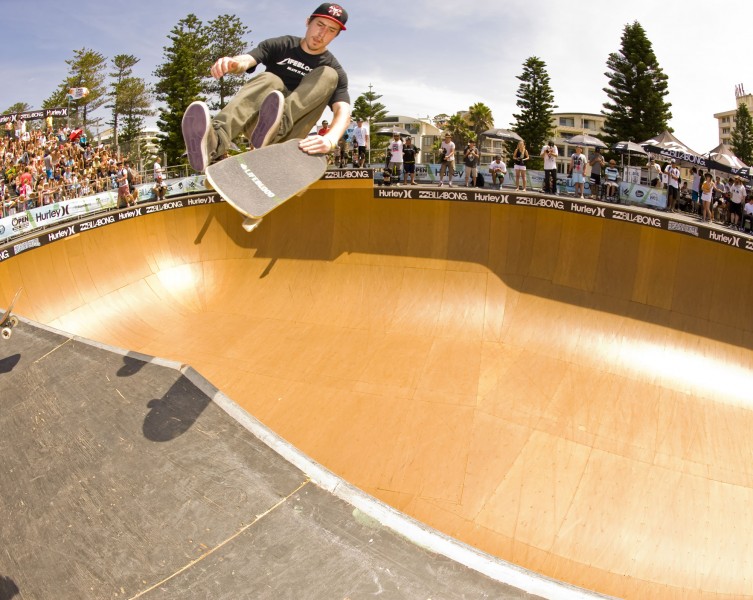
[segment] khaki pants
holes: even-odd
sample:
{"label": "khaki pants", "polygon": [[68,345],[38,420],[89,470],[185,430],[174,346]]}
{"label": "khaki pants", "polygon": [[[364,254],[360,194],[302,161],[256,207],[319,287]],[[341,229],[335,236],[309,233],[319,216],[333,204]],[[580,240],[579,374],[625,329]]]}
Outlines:
{"label": "khaki pants", "polygon": [[219,144],[217,149],[209,159],[214,159],[224,154],[232,141],[243,132],[249,138],[257,122],[259,109],[263,101],[269,93],[275,90],[280,91],[285,97],[285,101],[279,134],[272,139],[270,143],[278,143],[289,139],[306,137],[318,121],[338,83],[338,76],[335,70],[326,65],[315,69],[303,77],[298,87],[292,92],[284,87],[282,80],[278,76],[266,72],[260,74],[244,85],[225,107],[213,120],[213,125],[218,136]]}

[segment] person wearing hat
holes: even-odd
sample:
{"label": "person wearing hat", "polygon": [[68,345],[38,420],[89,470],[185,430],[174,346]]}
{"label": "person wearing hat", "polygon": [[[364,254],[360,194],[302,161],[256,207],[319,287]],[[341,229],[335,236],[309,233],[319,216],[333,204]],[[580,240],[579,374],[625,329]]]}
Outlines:
{"label": "person wearing hat", "polygon": [[612,159],[608,162],[608,166],[604,169],[606,201],[612,200],[617,201],[619,197],[618,191],[619,189],[619,171],[616,165],[616,161]]}
{"label": "person wearing hat", "polygon": [[[354,167],[357,166],[362,168],[365,162],[367,149],[370,143],[370,139],[369,128],[364,125],[363,119],[359,117],[357,120],[357,126],[354,128],[353,133],[354,156],[353,157]],[[356,165],[356,159],[359,163]]]}
{"label": "person wearing hat", "polygon": [[388,154],[388,166],[391,172],[393,180],[399,185],[402,172],[403,162],[403,149],[404,145],[398,131],[393,131],[393,139],[389,142],[387,150]]}
{"label": "person wearing hat", "polygon": [[444,139],[440,146],[440,161],[441,163],[439,171],[439,187],[443,185],[444,174],[448,173],[448,186],[452,187],[452,180],[455,170],[455,146],[450,133],[444,133]]}
{"label": "person wearing hat", "polygon": [[[349,124],[351,112],[347,73],[327,47],[345,28],[348,16],[344,8],[335,3],[323,3],[308,16],[304,37],[285,36],[264,40],[247,54],[217,59],[209,71],[216,80],[227,74],[253,73],[258,65],[265,65],[266,71],[252,78],[215,117],[211,118],[206,103],[198,100],[190,104],[183,115],[182,130],[191,167],[200,172],[224,155],[235,138],[245,132],[253,147],[257,148],[295,138],[301,138],[300,149],[310,154],[325,154],[333,151]],[[333,118],[329,130],[323,135],[307,136],[327,106],[331,107]]]}

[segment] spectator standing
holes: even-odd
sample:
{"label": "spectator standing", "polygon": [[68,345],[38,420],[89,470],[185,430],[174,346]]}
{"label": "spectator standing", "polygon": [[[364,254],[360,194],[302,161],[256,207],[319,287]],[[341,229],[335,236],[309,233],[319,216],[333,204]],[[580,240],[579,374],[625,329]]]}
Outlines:
{"label": "spectator standing", "polygon": [[520,189],[520,179],[522,179],[523,187],[523,191],[526,191],[527,182],[526,163],[529,160],[530,156],[526,148],[524,140],[520,140],[517,145],[513,153],[513,158],[515,177],[516,191]]}
{"label": "spectator standing", "polygon": [[154,163],[153,167],[154,181],[156,182],[160,182],[164,179],[163,170],[158,158]]}
{"label": "spectator standing", "polygon": [[465,186],[468,187],[470,178],[471,186],[475,186],[478,174],[478,167],[480,156],[477,148],[476,147],[475,141],[470,141],[465,149],[464,154],[465,176]]}
{"label": "spectator standing", "polygon": [[679,194],[680,176],[680,171],[675,160],[672,160],[670,164],[668,164],[666,169],[668,197],[668,210],[671,212],[675,212]]}
{"label": "spectator standing", "polygon": [[448,186],[451,187],[455,169],[455,145],[451,138],[451,134],[445,133],[443,141],[440,146],[440,161],[441,163],[439,171],[439,187],[443,185],[444,172],[448,174]]}
{"label": "spectator standing", "polygon": [[700,188],[703,177],[701,172],[695,167],[691,167],[692,180],[691,185],[691,194],[692,210],[695,214],[699,214]]}
{"label": "spectator standing", "polygon": [[123,162],[121,160],[116,167],[118,167],[115,173],[115,180],[117,185],[118,195],[118,208],[124,208],[131,205],[131,196],[129,190],[128,171]]}
{"label": "spectator standing", "polygon": [[550,140],[542,149],[540,154],[543,158],[544,177],[543,192],[547,194],[557,194],[556,177],[556,160],[558,156],[558,150],[556,145]]}
{"label": "spectator standing", "polygon": [[[364,123],[362,118],[357,118],[357,125],[353,132],[353,143],[354,147],[353,166],[361,168],[364,166],[366,158],[367,148],[370,144],[369,129]],[[358,164],[356,164],[356,157],[357,155]]]}
{"label": "spectator standing", "polygon": [[325,136],[330,130],[329,124],[327,120],[323,120],[322,123],[321,128],[318,130],[317,135],[321,136]]}
{"label": "spectator standing", "polygon": [[501,156],[496,155],[489,166],[489,172],[491,176],[492,186],[496,185],[497,181],[499,182],[499,189],[501,189],[507,170],[505,163],[501,160]]}
{"label": "spectator standing", "polygon": [[745,205],[743,211],[743,222],[742,229],[743,231],[752,232],[753,230],[753,195],[751,195]]}
{"label": "spectator standing", "polygon": [[403,143],[398,132],[393,132],[393,139],[389,142],[388,151],[390,153],[389,166],[393,179],[399,187],[400,183],[400,179],[403,165]]}
{"label": "spectator standing", "polygon": [[587,158],[583,153],[583,149],[581,146],[577,146],[575,151],[571,156],[570,168],[572,181],[575,189],[575,194],[581,198],[584,198],[585,171],[587,163]]}
{"label": "spectator standing", "polygon": [[404,184],[409,184],[408,179],[410,174],[410,184],[415,186],[415,169],[418,150],[412,143],[412,139],[409,135],[405,141],[403,151]]}
{"label": "spectator standing", "polygon": [[600,198],[601,182],[601,175],[602,169],[605,165],[605,161],[601,153],[599,148],[595,148],[593,156],[589,162],[591,169],[590,183],[591,185],[591,198],[596,199]]}
{"label": "spectator standing", "polygon": [[651,187],[660,187],[661,181],[661,167],[659,163],[654,159],[650,159],[648,165],[648,182]]}
{"label": "spectator standing", "polygon": [[746,189],[740,177],[735,177],[730,188],[729,212],[730,224],[733,228],[741,229],[742,208],[746,198]]}
{"label": "spectator standing", "polygon": [[713,214],[711,208],[711,204],[713,196],[713,193],[716,188],[711,174],[707,172],[701,187],[701,197],[703,208],[702,219],[705,223],[708,216],[708,223],[713,222]]}

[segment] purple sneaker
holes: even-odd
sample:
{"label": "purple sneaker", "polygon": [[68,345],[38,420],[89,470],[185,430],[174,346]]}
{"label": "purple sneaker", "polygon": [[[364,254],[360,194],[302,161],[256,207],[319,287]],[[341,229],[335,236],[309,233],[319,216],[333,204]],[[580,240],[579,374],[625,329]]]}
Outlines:
{"label": "purple sneaker", "polygon": [[194,101],[187,107],[182,119],[182,131],[190,166],[198,172],[203,172],[209,164],[213,152],[217,146],[217,136],[212,126],[211,119],[207,105],[201,101]]}
{"label": "purple sneaker", "polygon": [[274,90],[267,95],[263,101],[259,110],[258,120],[254,130],[251,135],[251,144],[256,149],[261,148],[269,144],[278,133],[284,105],[284,97],[281,92]]}

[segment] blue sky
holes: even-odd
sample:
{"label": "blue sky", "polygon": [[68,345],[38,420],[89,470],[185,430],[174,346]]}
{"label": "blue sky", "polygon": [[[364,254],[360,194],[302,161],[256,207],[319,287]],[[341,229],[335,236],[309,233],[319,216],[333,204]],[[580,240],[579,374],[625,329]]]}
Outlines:
{"label": "blue sky", "polygon": [[[329,46],[349,73],[352,100],[372,86],[391,113],[419,117],[460,111],[479,101],[491,107],[497,128],[511,124],[523,61],[534,55],[546,62],[559,111],[599,113],[605,99],[607,54],[618,50],[624,25],[638,20],[645,29],[669,81],[675,135],[696,151],[706,152],[719,143],[714,113],[734,109],[734,86],[742,83],[753,93],[752,51],[746,31],[753,19],[753,3],[748,0],[724,0],[714,3],[697,0],[634,0],[619,2],[584,0],[578,3],[549,0],[504,1],[384,0],[380,2],[353,0],[342,3],[350,15],[347,29]],[[191,12],[206,22],[221,14],[236,14],[251,30],[248,41],[255,43],[271,36],[303,33],[306,18],[319,3],[296,0],[203,0],[161,1],[130,0],[127,5],[88,0],[37,0],[30,2],[3,0],[0,77],[0,111],[19,101],[37,109],[68,73],[65,61],[84,46],[111,58],[117,54],[133,54],[141,59],[135,73],[150,80],[155,67],[162,62],[169,30]]]}

